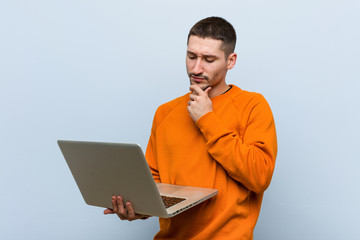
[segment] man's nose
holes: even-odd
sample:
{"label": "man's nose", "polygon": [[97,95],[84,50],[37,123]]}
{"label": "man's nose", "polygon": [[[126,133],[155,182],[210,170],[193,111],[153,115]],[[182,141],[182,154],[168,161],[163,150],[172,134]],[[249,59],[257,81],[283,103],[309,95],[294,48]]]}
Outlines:
{"label": "man's nose", "polygon": [[198,58],[195,63],[193,70],[194,75],[195,74],[199,74],[203,73],[204,69],[203,68],[203,64],[201,59],[199,58]]}

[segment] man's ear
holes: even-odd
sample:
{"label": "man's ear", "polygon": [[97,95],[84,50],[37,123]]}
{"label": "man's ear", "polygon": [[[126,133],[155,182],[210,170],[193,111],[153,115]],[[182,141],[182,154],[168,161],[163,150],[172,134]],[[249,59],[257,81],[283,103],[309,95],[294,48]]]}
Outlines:
{"label": "man's ear", "polygon": [[235,53],[233,53],[229,55],[227,61],[227,68],[228,70],[232,69],[235,65],[237,58],[237,54]]}

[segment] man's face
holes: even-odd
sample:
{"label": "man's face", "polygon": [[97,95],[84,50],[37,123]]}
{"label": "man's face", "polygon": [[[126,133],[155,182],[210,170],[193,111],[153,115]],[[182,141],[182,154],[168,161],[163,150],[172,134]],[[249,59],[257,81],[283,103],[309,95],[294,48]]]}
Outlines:
{"label": "man's face", "polygon": [[225,79],[226,74],[228,69],[228,63],[223,50],[221,50],[222,41],[214,39],[208,38],[202,38],[195,36],[190,36],[188,43],[186,61],[186,66],[191,85],[195,84],[200,86],[203,90],[210,85],[212,87],[212,91],[218,88],[226,86]]}

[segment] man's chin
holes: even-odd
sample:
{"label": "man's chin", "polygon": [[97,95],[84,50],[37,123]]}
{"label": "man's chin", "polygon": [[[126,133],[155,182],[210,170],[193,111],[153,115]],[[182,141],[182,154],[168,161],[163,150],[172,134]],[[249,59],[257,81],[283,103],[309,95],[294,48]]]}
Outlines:
{"label": "man's chin", "polygon": [[198,85],[203,91],[209,87],[210,87],[210,84],[208,83],[201,83],[193,82],[192,80],[191,85]]}

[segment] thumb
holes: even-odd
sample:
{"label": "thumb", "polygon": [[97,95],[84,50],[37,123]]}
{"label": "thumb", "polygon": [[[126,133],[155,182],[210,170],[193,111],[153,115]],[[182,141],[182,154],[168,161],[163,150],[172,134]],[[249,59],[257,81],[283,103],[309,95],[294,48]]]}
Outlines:
{"label": "thumb", "polygon": [[106,215],[107,214],[114,214],[114,211],[111,209],[108,208],[104,210],[104,214]]}

